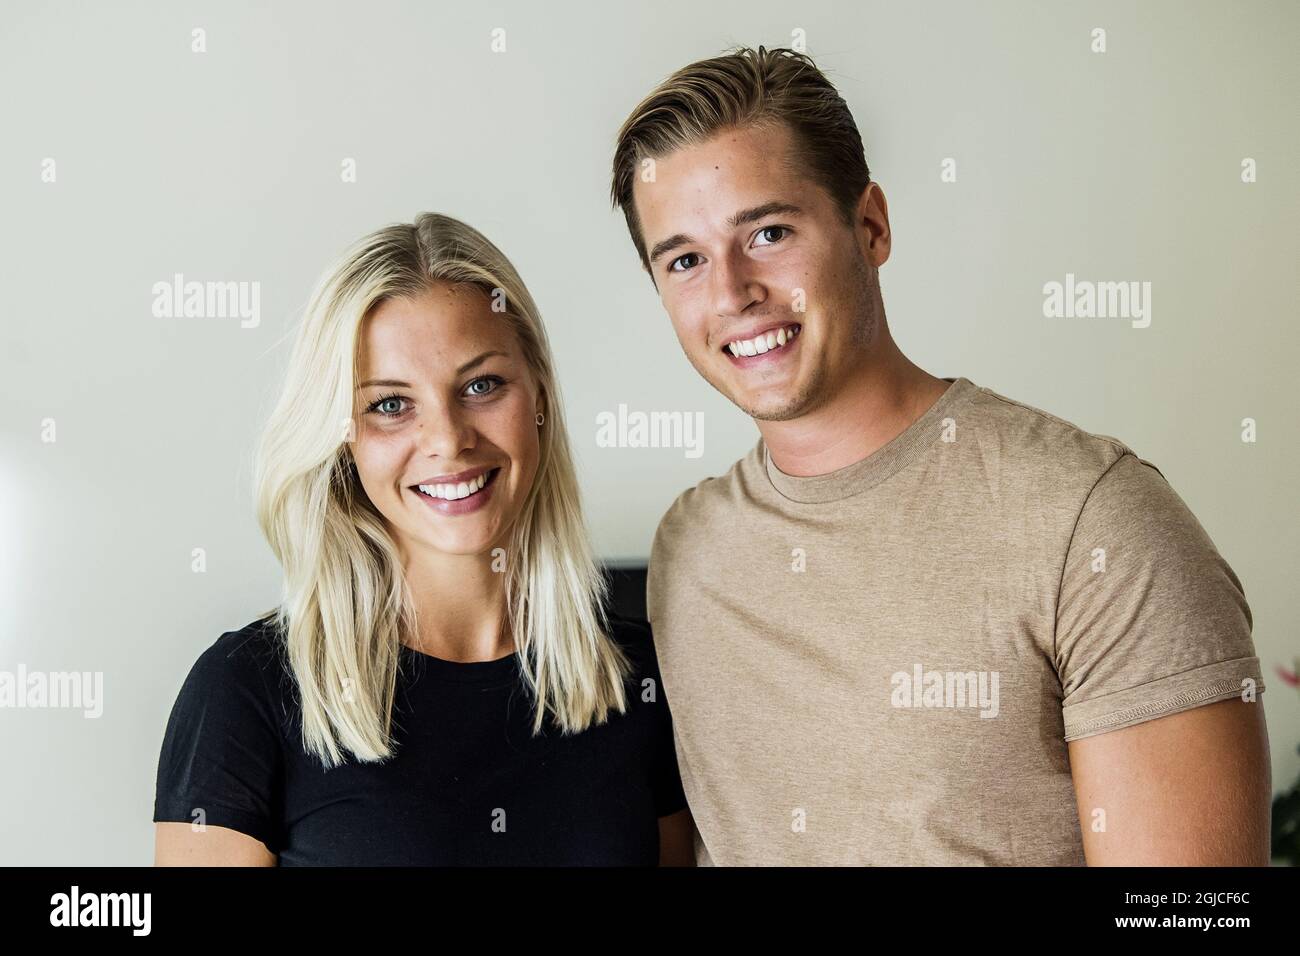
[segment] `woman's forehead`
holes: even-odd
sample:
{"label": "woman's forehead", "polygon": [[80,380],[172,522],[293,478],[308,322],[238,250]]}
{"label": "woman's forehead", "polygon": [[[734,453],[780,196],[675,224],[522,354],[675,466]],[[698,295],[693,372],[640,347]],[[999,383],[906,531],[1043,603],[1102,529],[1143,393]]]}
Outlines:
{"label": "woman's forehead", "polygon": [[450,292],[435,290],[417,297],[389,299],[371,312],[363,326],[359,350],[363,374],[369,375],[373,365],[398,363],[431,371],[444,371],[448,367],[454,368],[486,351],[500,351],[510,358],[518,357],[518,345],[514,333],[501,314],[492,311],[488,297],[480,290],[469,288]]}

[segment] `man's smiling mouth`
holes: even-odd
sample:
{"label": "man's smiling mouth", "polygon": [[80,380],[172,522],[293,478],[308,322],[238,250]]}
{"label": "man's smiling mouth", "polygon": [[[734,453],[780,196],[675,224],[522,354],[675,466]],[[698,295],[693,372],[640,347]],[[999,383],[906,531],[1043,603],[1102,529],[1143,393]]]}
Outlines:
{"label": "man's smiling mouth", "polygon": [[782,351],[797,337],[802,328],[801,324],[795,323],[789,325],[776,327],[760,331],[751,337],[737,338],[723,345],[723,351],[736,358],[740,358]]}

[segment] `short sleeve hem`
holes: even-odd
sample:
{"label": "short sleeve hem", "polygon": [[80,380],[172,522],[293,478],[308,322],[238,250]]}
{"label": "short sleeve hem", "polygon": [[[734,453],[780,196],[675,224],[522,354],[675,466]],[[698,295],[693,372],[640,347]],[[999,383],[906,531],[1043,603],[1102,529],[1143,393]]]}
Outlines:
{"label": "short sleeve hem", "polygon": [[278,648],[260,620],[237,631],[226,632],[200,654],[183,683],[169,716],[157,766],[153,822],[194,824],[195,811],[202,811],[202,823],[239,831],[262,842],[271,852],[278,853],[281,846],[284,729],[278,716],[282,708],[272,694],[269,672],[282,665]]}
{"label": "short sleeve hem", "polygon": [[1257,695],[1265,690],[1258,656],[1251,656],[1213,663],[1125,690],[1063,707],[1065,742],[1111,731],[1241,695],[1243,680],[1253,679]]}
{"label": "short sleeve hem", "polygon": [[194,809],[201,809],[205,812],[204,826],[217,826],[235,830],[260,841],[274,854],[278,854],[279,847],[272,828],[264,818],[256,814],[225,807],[210,807],[181,808],[176,804],[166,807],[157,807],[152,818],[155,823],[177,823],[194,824],[192,814]]}

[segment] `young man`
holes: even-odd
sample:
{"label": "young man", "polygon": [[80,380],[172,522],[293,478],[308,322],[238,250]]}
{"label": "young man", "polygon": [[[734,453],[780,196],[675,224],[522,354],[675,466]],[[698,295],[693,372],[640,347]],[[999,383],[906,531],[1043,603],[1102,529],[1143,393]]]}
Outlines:
{"label": "young man", "polygon": [[906,359],[890,336],[877,275],[892,245],[885,197],[868,172],[859,133],[842,98],[806,55],[759,47],[692,64],[669,78],[637,106],[618,134],[612,192],[689,361],[706,380],[754,419],[762,438],[731,470],[682,493],[663,517],[653,543],[647,597],[701,864],[1117,864],[1268,865],[1270,787],[1260,668],[1251,637],[1251,616],[1239,580],[1161,473],[1116,439],[1093,434],[961,378],[936,378]]}

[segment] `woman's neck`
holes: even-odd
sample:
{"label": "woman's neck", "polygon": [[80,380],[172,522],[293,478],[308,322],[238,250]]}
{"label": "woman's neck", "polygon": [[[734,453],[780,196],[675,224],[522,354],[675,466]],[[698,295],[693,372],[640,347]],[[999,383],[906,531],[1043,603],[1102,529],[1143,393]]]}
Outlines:
{"label": "woman's neck", "polygon": [[409,556],[405,566],[406,578],[415,606],[418,633],[410,639],[415,649],[438,658],[460,662],[495,660],[507,656],[515,650],[505,611],[504,573],[493,571],[491,557],[482,555],[458,555],[421,551]]}

